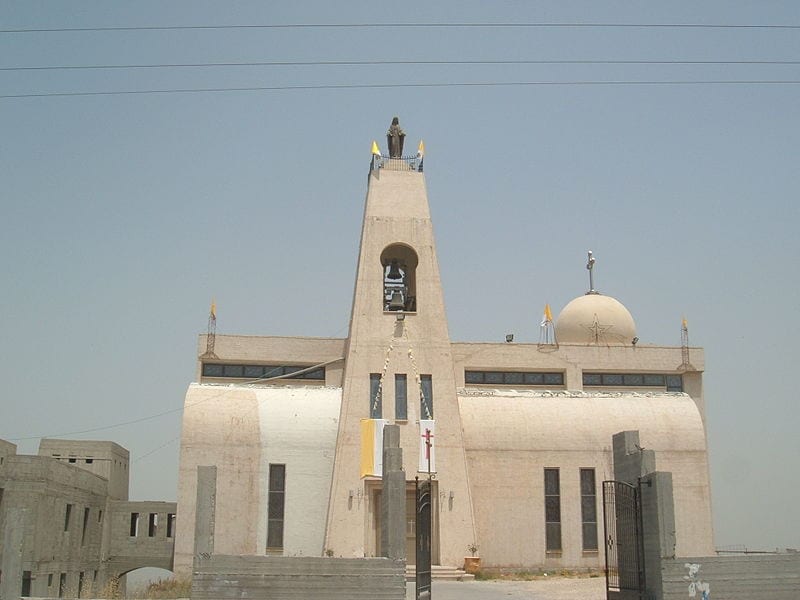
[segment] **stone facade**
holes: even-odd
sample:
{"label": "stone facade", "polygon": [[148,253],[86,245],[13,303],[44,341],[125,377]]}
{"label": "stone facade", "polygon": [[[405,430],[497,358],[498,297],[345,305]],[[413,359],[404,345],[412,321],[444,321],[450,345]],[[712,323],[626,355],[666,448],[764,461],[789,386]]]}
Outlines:
{"label": "stone facade", "polygon": [[[433,422],[435,458],[433,556],[436,564],[460,566],[469,546],[478,545],[483,567],[601,568],[603,564],[601,481],[613,477],[611,435],[634,428],[659,457],[659,469],[673,472],[678,555],[703,555],[713,550],[702,374],[704,367],[703,349],[639,344],[632,316],[620,303],[594,293],[575,301],[554,326],[566,336],[564,343],[538,344],[454,342],[450,340],[424,176],[416,163],[377,160],[369,176],[349,335],[343,339],[216,335],[214,356],[204,355],[207,339],[199,337],[197,382],[190,385],[185,401],[179,485],[179,532],[175,570],[191,569],[197,466],[217,466],[219,482],[217,551],[224,554],[361,557],[380,556],[380,477],[362,474],[362,420],[381,418],[398,425],[408,488],[421,468],[420,420]],[[280,528],[281,547],[270,547],[270,532]],[[271,481],[276,468],[284,479]],[[413,536],[413,515],[406,532]]]}

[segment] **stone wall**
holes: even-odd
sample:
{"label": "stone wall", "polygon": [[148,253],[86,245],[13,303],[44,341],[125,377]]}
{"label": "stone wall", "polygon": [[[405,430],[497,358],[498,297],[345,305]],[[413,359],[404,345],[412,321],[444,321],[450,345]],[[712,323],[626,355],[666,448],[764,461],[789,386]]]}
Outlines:
{"label": "stone wall", "polygon": [[[702,584],[707,583],[709,587],[709,598],[723,600],[797,600],[800,596],[800,554],[783,554],[779,555],[753,555],[682,558],[675,560],[666,560],[662,561],[663,596],[664,600],[686,599],[693,597],[698,599],[702,598]],[[691,575],[688,565],[700,565],[700,569]],[[690,593],[689,588],[693,581],[697,583],[694,597]]]}
{"label": "stone wall", "polygon": [[406,596],[405,571],[405,561],[396,561],[385,558],[355,559],[301,557],[239,556],[214,555],[209,557],[199,557],[195,559],[191,596],[192,600],[210,600],[252,598],[264,600],[336,600],[341,599],[404,600]]}

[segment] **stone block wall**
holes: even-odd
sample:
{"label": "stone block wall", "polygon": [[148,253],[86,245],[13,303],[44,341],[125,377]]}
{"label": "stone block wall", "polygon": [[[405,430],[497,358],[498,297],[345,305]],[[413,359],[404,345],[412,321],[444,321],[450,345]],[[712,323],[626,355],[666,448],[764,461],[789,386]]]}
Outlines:
{"label": "stone block wall", "polygon": [[209,557],[197,557],[194,563],[191,600],[215,600],[249,598],[258,598],[262,600],[359,600],[404,600],[406,596],[405,571],[405,562],[382,558],[357,559],[303,557],[239,556],[214,555]]}
{"label": "stone block wall", "polygon": [[[800,554],[723,556],[684,558],[673,560],[664,560],[662,564],[663,600],[687,599],[692,597],[699,599],[703,597],[700,589],[696,589],[694,596],[690,594],[689,586],[694,582],[696,588],[707,582],[709,589],[709,598],[723,600],[797,600],[800,596]],[[699,565],[700,569],[690,576],[689,564]]]}

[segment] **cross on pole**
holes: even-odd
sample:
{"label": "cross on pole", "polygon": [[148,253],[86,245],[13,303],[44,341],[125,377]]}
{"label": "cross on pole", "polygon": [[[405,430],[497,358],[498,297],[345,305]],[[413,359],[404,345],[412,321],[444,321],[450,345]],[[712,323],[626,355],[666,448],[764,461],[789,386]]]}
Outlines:
{"label": "cross on pole", "polygon": [[431,451],[432,443],[431,438],[435,437],[429,428],[425,428],[425,433],[420,436],[425,440],[426,449],[425,456],[427,460],[428,468],[428,474],[432,473],[431,472]]}

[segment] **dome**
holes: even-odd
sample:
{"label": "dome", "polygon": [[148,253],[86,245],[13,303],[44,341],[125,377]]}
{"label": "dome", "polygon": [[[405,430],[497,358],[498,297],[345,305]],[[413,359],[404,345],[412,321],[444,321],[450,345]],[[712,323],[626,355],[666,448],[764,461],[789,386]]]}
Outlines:
{"label": "dome", "polygon": [[620,345],[630,345],[636,336],[636,327],[632,316],[625,306],[614,298],[596,293],[591,293],[576,298],[567,304],[559,315],[555,324],[556,339],[558,343],[575,344]]}

